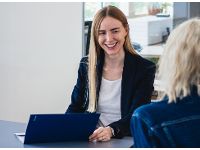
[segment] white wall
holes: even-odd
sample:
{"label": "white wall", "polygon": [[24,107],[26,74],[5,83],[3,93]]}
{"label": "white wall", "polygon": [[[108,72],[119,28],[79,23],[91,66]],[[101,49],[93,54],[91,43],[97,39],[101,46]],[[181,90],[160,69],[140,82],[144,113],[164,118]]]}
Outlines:
{"label": "white wall", "polygon": [[80,60],[82,56],[82,21],[83,3],[68,3],[31,3],[0,3],[0,120],[23,122],[27,123],[30,115],[36,113],[64,113],[66,110],[70,102],[71,93],[76,82],[78,66]]}

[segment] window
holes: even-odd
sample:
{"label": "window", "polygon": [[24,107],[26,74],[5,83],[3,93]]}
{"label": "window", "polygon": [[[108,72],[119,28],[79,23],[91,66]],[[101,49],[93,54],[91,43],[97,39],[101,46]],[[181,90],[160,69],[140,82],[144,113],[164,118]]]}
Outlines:
{"label": "window", "polygon": [[96,12],[102,8],[102,3],[100,2],[86,2],[84,3],[85,15],[85,21],[92,21],[94,16],[95,16]]}
{"label": "window", "polygon": [[122,10],[123,13],[127,16],[129,16],[129,2],[105,2],[104,1],[103,6],[107,6],[110,5],[118,7],[121,11]]}
{"label": "window", "polygon": [[145,16],[149,15],[149,11],[147,10],[159,9],[159,13],[167,13],[171,15],[169,16],[173,16],[173,2],[85,2],[85,21],[92,20],[94,16],[98,10],[105,6],[112,5],[117,7],[125,14],[127,18],[133,18]]}

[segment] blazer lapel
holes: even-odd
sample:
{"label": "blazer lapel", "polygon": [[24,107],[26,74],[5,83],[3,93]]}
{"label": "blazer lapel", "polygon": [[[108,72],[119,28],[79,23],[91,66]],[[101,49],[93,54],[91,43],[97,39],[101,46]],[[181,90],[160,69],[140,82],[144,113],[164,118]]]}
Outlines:
{"label": "blazer lapel", "polygon": [[131,92],[132,92],[131,90],[133,86],[134,82],[135,74],[136,74],[137,66],[134,60],[134,56],[135,55],[131,54],[125,50],[125,59],[123,71],[122,76],[121,94],[121,117],[125,116],[125,115],[129,109],[128,107],[130,106],[129,101],[130,103],[129,99],[130,101],[130,96],[132,96]]}

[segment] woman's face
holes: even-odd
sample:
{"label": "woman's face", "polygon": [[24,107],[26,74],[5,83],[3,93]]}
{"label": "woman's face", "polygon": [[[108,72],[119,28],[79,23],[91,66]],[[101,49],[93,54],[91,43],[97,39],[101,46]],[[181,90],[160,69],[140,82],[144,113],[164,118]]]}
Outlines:
{"label": "woman's face", "polygon": [[107,16],[102,21],[99,30],[98,42],[99,44],[104,50],[106,54],[111,56],[114,55],[118,54],[122,51],[124,50],[123,47],[123,46],[125,39],[126,34],[127,36],[128,30],[129,29],[125,29],[120,21],[114,18]]}

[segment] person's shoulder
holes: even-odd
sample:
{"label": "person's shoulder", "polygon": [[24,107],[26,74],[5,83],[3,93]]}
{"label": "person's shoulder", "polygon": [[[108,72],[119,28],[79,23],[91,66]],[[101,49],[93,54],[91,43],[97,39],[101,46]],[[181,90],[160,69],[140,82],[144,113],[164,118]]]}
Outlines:
{"label": "person's shoulder", "polygon": [[165,114],[167,114],[170,108],[170,106],[168,104],[168,99],[164,99],[164,100],[157,102],[149,104],[144,105],[137,108],[134,112],[132,116],[133,117],[143,120],[150,128],[161,124],[170,118],[169,117],[169,116]]}
{"label": "person's shoulder", "polygon": [[164,99],[164,100],[149,104],[141,106],[134,111],[133,116],[138,117],[142,119],[147,121],[147,119],[150,125],[151,123],[151,127],[152,126],[160,122],[161,121],[162,123],[162,119],[161,119],[163,115],[161,114],[165,114],[166,107],[168,107],[168,99]]}
{"label": "person's shoulder", "polygon": [[88,64],[89,62],[89,57],[88,56],[84,56],[84,58],[83,56],[80,62],[82,64]]}
{"label": "person's shoulder", "polygon": [[79,65],[79,69],[83,74],[87,74],[88,67],[89,65],[88,66],[89,63],[88,56],[85,56],[81,58]]}

